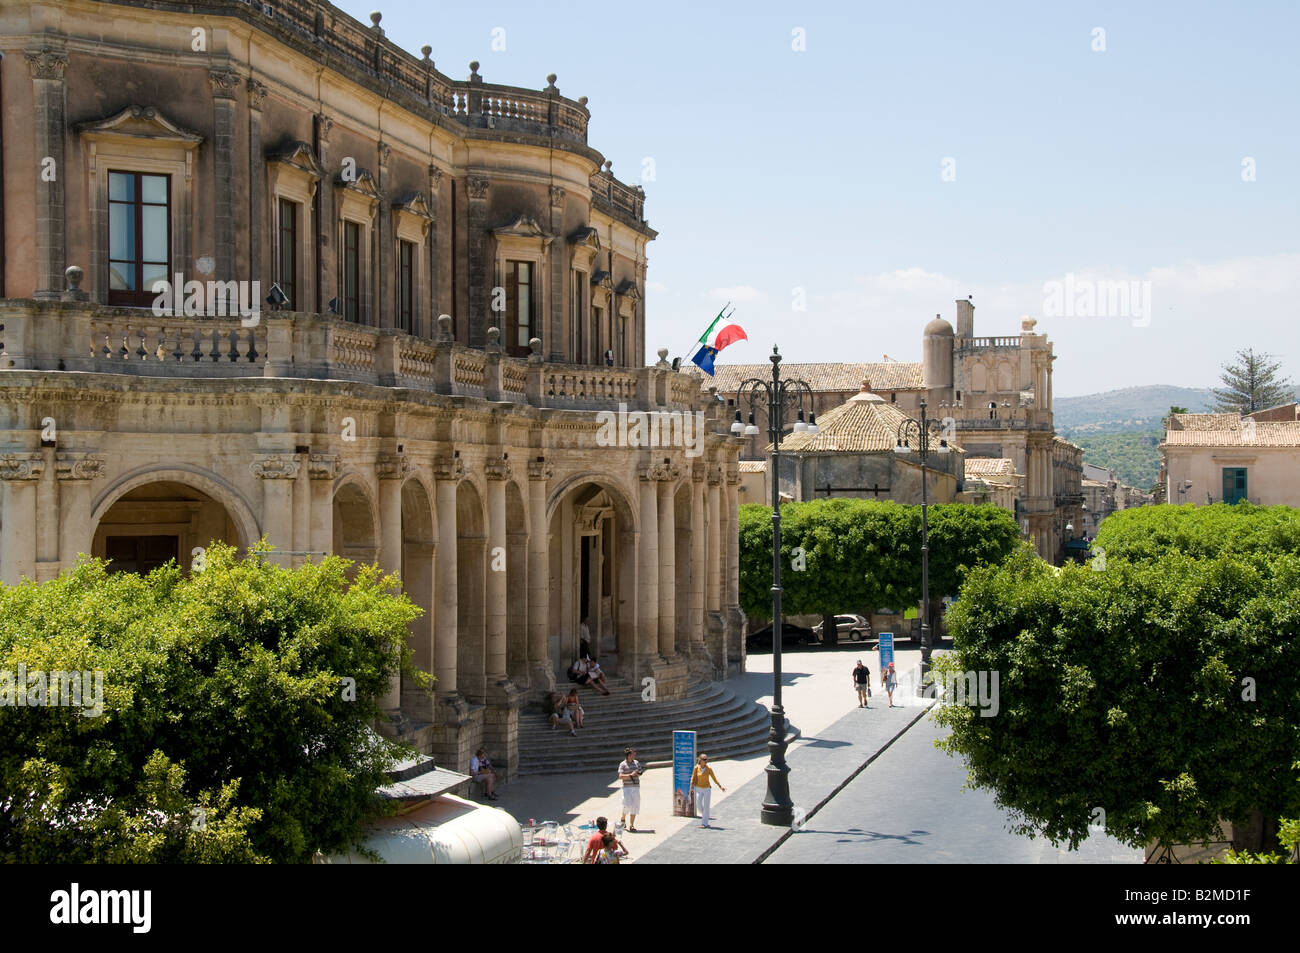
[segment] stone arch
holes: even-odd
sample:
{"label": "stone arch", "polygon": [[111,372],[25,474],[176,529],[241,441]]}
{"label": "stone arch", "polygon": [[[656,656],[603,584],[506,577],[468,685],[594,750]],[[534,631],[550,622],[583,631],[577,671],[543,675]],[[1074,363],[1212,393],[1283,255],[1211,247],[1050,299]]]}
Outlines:
{"label": "stone arch", "polygon": [[587,473],[567,478],[551,494],[547,509],[547,527],[550,537],[548,655],[558,676],[578,653],[582,618],[587,616],[591,651],[608,671],[618,673],[621,659],[630,660],[634,654],[637,595],[637,543],[636,514],[623,487],[606,476]]}
{"label": "stone arch", "polygon": [[1014,384],[1014,369],[1010,361],[1004,360],[998,365],[998,373],[997,388],[999,392],[1006,393],[1011,392],[1017,389]]}
{"label": "stone arch", "polygon": [[379,513],[375,492],[359,473],[351,471],[339,476],[335,482],[332,498],[333,518],[332,553],[354,561],[350,574],[355,574],[357,566],[373,563],[377,559],[379,546]]}
{"label": "stone arch", "polygon": [[[422,615],[408,624],[408,641],[413,653],[412,661],[416,668],[429,673],[434,672],[434,576],[437,535],[436,513],[432,494],[423,480],[413,476],[404,481],[401,488],[402,551],[400,571],[405,594],[424,611]],[[401,709],[418,720],[429,721],[433,718],[432,696],[426,691],[422,691],[403,676],[401,688]]]}
{"label": "stone arch", "polygon": [[170,483],[183,485],[199,491],[223,506],[228,516],[233,522],[239,537],[236,545],[245,550],[262,535],[251,506],[242,494],[216,474],[204,469],[182,465],[163,468],[140,468],[127,472],[103,490],[92,506],[90,525],[97,528],[110,508],[130,492],[153,483]]}

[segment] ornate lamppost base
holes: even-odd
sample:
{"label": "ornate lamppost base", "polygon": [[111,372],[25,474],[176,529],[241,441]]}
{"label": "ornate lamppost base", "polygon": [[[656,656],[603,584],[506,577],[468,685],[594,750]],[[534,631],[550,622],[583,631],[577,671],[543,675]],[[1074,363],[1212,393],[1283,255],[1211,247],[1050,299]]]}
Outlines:
{"label": "ornate lamppost base", "polygon": [[785,736],[785,718],[783,710],[779,707],[772,710],[772,724],[768,744],[770,761],[765,770],[767,778],[767,791],[761,810],[761,822],[768,825],[788,827],[793,824],[793,803],[790,797],[788,776],[791,771],[785,760],[786,743]]}

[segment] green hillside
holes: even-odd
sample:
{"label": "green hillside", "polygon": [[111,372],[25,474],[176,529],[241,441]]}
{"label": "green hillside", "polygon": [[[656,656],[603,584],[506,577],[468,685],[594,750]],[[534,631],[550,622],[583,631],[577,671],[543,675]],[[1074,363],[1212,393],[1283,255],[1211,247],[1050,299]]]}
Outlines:
{"label": "green hillside", "polygon": [[1191,388],[1162,385],[1127,388],[1077,397],[1055,397],[1053,409],[1056,428],[1060,435],[1078,444],[1081,435],[1092,433],[1148,432],[1162,429],[1161,421],[1171,406],[1184,406],[1192,413],[1209,411],[1213,397],[1210,388]]}
{"label": "green hillside", "polygon": [[1084,448],[1084,462],[1113,469],[1120,481],[1147,492],[1157,480],[1159,468],[1159,460],[1156,448],[1163,437],[1163,431],[1112,433],[1086,433],[1067,438]]}

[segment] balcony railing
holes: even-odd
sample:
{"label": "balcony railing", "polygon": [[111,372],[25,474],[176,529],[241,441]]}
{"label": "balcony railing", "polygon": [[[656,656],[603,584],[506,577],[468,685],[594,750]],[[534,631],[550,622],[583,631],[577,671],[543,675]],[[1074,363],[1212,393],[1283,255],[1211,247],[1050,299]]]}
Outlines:
{"label": "balcony railing", "polygon": [[354,324],[333,316],[293,312],[264,312],[248,327],[239,317],[157,316],[147,309],[108,307],[88,302],[17,300],[0,300],[0,369],[66,371],[172,378],[294,378],[345,381],[573,410],[616,410],[621,402],[633,409],[697,410],[708,405],[695,377],[660,366],[629,368],[545,362],[539,351],[524,359],[506,356],[489,328],[487,348],[471,348],[452,342],[447,320],[434,339],[419,338],[401,331]]}
{"label": "balcony railing", "polygon": [[1021,340],[1019,336],[986,336],[984,337],[974,337],[963,339],[961,348],[999,348],[1020,347]]}

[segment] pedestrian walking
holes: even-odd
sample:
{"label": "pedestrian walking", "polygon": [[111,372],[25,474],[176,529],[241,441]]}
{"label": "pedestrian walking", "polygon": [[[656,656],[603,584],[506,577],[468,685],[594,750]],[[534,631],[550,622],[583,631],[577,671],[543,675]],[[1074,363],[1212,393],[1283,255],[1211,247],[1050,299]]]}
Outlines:
{"label": "pedestrian walking", "polygon": [[852,671],[853,682],[857,693],[860,708],[869,708],[867,701],[870,695],[869,671],[859,658],[856,666]]}
{"label": "pedestrian walking", "polygon": [[892,696],[897,684],[897,678],[894,663],[891,661],[886,668],[882,670],[881,677],[882,683],[888,695],[890,708],[896,707],[892,700]]}
{"label": "pedestrian walking", "polygon": [[635,821],[640,809],[640,780],[644,770],[641,763],[636,758],[636,750],[629,745],[625,750],[625,760],[620,763],[618,770],[619,777],[623,784],[620,824],[628,820],[627,828],[628,832],[636,832]]}
{"label": "pedestrian walking", "polygon": [[697,764],[692,774],[691,785],[701,812],[701,828],[709,828],[711,791],[710,781],[717,783],[718,788],[725,792],[725,788],[721,785],[708,762],[708,755],[700,754],[697,758]]}

